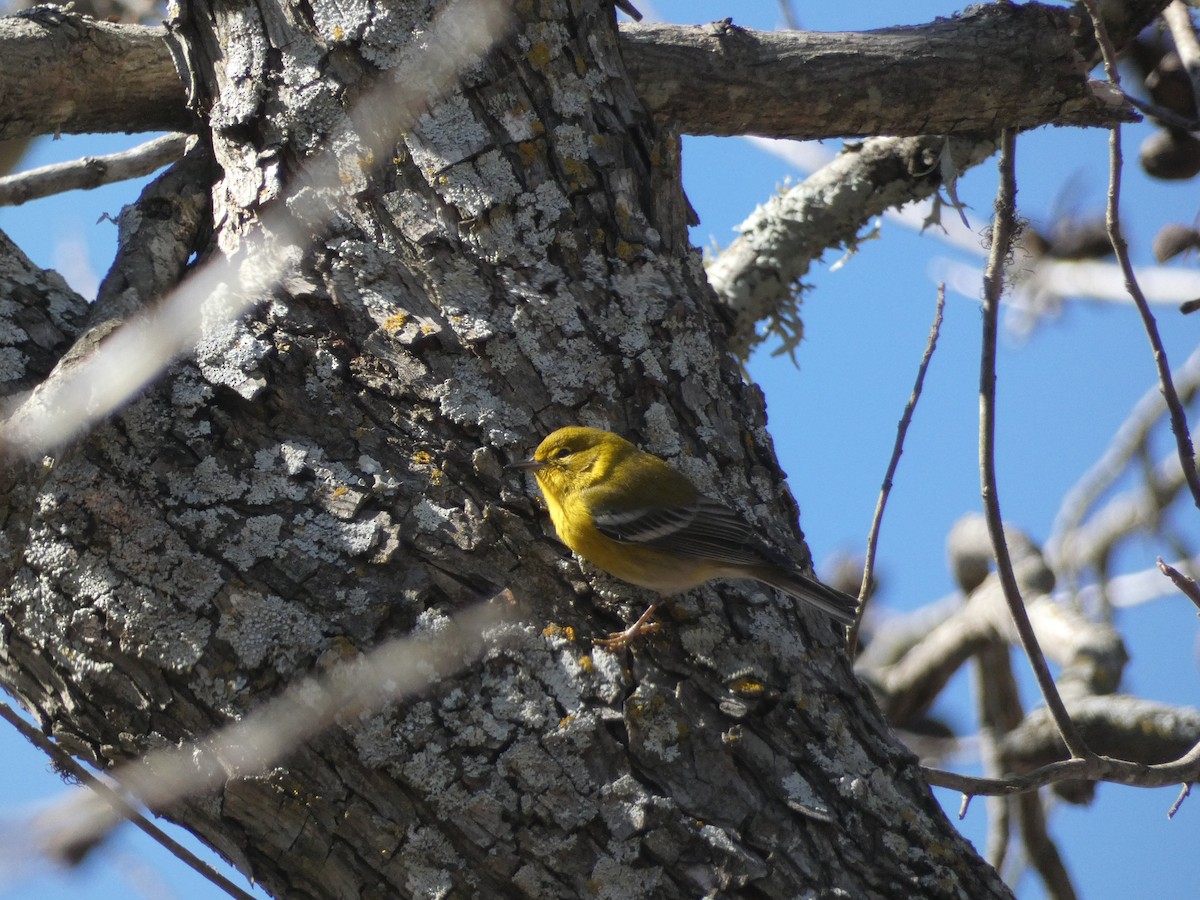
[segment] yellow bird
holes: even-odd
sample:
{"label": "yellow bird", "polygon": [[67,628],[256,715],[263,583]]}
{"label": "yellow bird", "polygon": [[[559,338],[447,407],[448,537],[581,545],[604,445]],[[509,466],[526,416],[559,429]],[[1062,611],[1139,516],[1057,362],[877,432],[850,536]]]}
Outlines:
{"label": "yellow bird", "polygon": [[766,543],[742,517],[723,504],[701,494],[689,479],[658,457],[642,451],[617,434],[597,429],[575,426],[558,429],[543,440],[530,459],[509,466],[535,473],[558,537],[578,555],[621,580],[656,591],[661,595],[629,628],[596,642],[613,650],[622,647],[644,632],[656,630],[658,624],[646,624],[664,598],[718,578],[745,578],[757,580],[816,607],[844,626],[854,621],[857,599],[820,583]]}

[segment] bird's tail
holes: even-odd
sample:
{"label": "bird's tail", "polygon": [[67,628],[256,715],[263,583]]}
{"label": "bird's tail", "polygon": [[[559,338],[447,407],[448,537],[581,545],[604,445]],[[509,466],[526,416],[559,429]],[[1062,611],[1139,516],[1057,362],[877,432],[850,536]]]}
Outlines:
{"label": "bird's tail", "polygon": [[811,577],[797,571],[788,571],[772,567],[756,577],[761,581],[803,602],[811,605],[823,611],[842,625],[849,625],[855,620],[858,604],[857,598],[830,587]]}

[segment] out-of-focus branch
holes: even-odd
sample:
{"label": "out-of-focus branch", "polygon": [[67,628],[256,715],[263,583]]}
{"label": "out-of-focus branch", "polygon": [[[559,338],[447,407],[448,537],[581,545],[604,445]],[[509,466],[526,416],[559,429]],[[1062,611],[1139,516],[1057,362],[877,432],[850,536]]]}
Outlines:
{"label": "out-of-focus branch", "polygon": [[[974,700],[979,713],[980,729],[980,754],[984,774],[990,777],[1002,777],[1006,771],[999,749],[1003,737],[1020,723],[1023,713],[1019,692],[1012,668],[1010,648],[997,636],[981,646],[977,653],[973,680]],[[987,798],[988,817],[987,858],[994,867],[1002,871],[1007,856],[1012,828],[1012,805],[1007,798]]]}
{"label": "out-of-focus branch", "polygon": [[[1153,428],[1161,421],[1166,409],[1159,384],[1155,384],[1138,400],[1102,455],[1067,493],[1056,515],[1048,547],[1055,566],[1061,571],[1075,571],[1095,555],[1095,541],[1081,541],[1081,526],[1100,498],[1117,480],[1134,460],[1147,454]],[[1144,499],[1157,509],[1164,507],[1175,495],[1183,482],[1177,455],[1154,470],[1159,473]],[[1200,388],[1200,350],[1195,350],[1172,375],[1182,401],[1191,404]]]}
{"label": "out-of-focus branch", "polygon": [[1043,882],[1052,900],[1075,900],[1077,895],[1061,855],[1047,828],[1046,810],[1041,796],[1035,792],[1029,792],[1008,799],[1018,811],[1016,817],[1026,855]]}
{"label": "out-of-focus branch", "polygon": [[[1140,765],[1156,765],[1178,758],[1200,740],[1200,710],[1175,706],[1131,696],[1114,694],[1106,696],[1082,696],[1071,700],[1069,705],[1072,718],[1090,746],[1100,755]],[[1055,731],[1054,724],[1044,709],[1033,711],[1004,738],[1002,753],[1011,774],[1025,774],[1063,759],[1064,748]]]}
{"label": "out-of-focus branch", "polygon": [[20,717],[6,704],[0,702],[0,716],[49,757],[57,769],[66,773],[113,804],[126,819],[186,865],[237,900],[254,900],[253,896],[231,881],[220,872],[173,839],[125,799],[116,789],[87,770],[68,753]]}
{"label": "out-of-focus branch", "polygon": [[[1000,586],[993,577],[972,593],[967,603],[943,620],[895,662],[887,666],[859,665],[858,672],[871,684],[888,718],[901,726],[927,710],[959,667],[991,642],[1000,641],[1010,647],[1020,640],[1007,612]],[[1109,624],[1087,620],[1073,608],[1054,603],[1046,594],[1052,584],[1052,575],[1034,559],[1019,562],[1016,568],[1018,586],[1027,599],[1031,622],[1049,657],[1061,666],[1063,690],[1070,697],[1113,691],[1129,658],[1119,633]]]}
{"label": "out-of-focus branch", "polygon": [[97,157],[87,157],[67,162],[50,165],[0,178],[0,206],[19,205],[34,199],[77,189],[92,189],[102,185],[145,176],[180,158],[183,154],[188,137],[182,133],[171,133],[126,151]]}
{"label": "out-of-focus branch", "polygon": [[1174,0],[1164,10],[1162,16],[1170,31],[1177,53],[1187,72],[1192,84],[1194,97],[1200,98],[1200,45],[1191,16],[1189,5],[1183,0]]}

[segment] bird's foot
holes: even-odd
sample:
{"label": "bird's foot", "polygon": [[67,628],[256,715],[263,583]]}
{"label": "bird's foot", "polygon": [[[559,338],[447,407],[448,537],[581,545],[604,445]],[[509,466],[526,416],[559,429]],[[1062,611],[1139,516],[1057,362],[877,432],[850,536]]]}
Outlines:
{"label": "bird's foot", "polygon": [[661,623],[648,621],[659,605],[655,603],[650,606],[638,619],[635,623],[623,631],[610,633],[608,637],[594,639],[593,643],[611,652],[622,649],[630,644],[641,635],[657,632],[661,627]]}

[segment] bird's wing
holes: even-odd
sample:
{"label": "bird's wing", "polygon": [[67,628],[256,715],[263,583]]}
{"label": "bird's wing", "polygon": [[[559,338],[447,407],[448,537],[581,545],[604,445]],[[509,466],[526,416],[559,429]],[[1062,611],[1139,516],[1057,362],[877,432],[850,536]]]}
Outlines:
{"label": "bird's wing", "polygon": [[720,502],[701,496],[691,504],[666,508],[643,508],[595,512],[593,518],[597,529],[608,538],[619,542],[645,545],[668,551],[736,565],[755,565],[769,562],[786,565],[790,564],[760,540],[750,525],[734,511]]}

